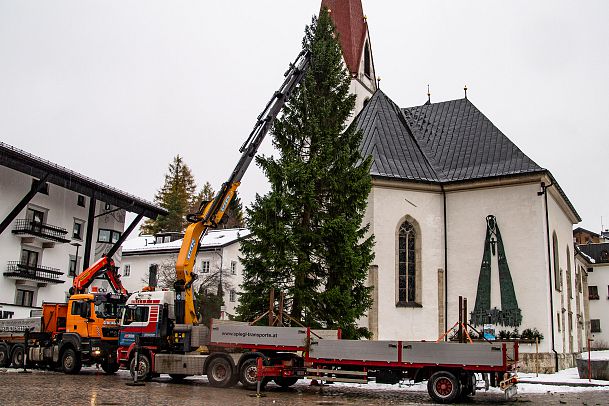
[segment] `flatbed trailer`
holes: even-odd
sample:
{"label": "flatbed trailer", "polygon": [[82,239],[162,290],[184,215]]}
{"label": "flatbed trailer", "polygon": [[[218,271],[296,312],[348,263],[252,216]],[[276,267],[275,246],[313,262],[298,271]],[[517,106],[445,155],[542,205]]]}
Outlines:
{"label": "flatbed trailer", "polygon": [[[242,322],[213,320],[210,329],[200,325],[173,324],[174,292],[141,292],[129,298],[122,324],[119,342],[118,359],[123,368],[128,368],[140,378],[147,379],[167,373],[174,380],[179,381],[189,376],[206,375],[212,387],[231,387],[239,382],[248,389],[262,388],[271,380],[283,387],[289,387],[303,377],[323,382],[383,383],[395,384],[407,379],[416,382],[427,381],[429,395],[438,402],[449,403],[475,394],[477,381],[482,381],[487,386],[500,387],[510,398],[516,391],[516,367],[518,359],[518,343],[480,342],[468,344],[462,343],[389,340],[342,340],[339,330],[318,330],[302,327],[277,327],[253,326]],[[174,335],[168,343],[166,330],[171,326]],[[137,369],[135,357],[138,352]]]}

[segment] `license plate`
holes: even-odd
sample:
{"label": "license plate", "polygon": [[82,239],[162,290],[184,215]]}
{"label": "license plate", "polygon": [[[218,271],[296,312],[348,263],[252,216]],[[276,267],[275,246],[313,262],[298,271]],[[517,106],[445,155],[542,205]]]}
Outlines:
{"label": "license plate", "polygon": [[517,387],[516,385],[512,385],[505,390],[504,395],[505,393],[505,398],[508,399],[512,398],[513,396],[517,394]]}

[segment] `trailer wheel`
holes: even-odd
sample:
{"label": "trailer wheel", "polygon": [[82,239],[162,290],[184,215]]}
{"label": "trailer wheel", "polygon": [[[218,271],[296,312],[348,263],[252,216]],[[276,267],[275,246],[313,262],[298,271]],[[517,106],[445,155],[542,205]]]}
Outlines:
{"label": "trailer wheel", "polygon": [[15,345],[12,350],[11,357],[11,364],[13,368],[18,368],[23,367],[24,355],[24,347],[21,345]]}
{"label": "trailer wheel", "polygon": [[286,389],[290,387],[296,383],[299,379],[300,378],[294,377],[276,377],[273,379],[276,384],[282,388]]}
{"label": "trailer wheel", "polygon": [[437,371],[428,379],[428,392],[431,398],[436,401],[442,403],[451,403],[460,395],[460,384],[457,378],[451,373],[447,371]]}
{"label": "trailer wheel", "polygon": [[[138,380],[145,381],[149,381],[152,377],[150,360],[146,354],[139,354],[138,359],[138,366],[137,370],[138,376],[137,375]],[[130,362],[130,374],[133,379],[135,372],[135,355]]]}
{"label": "trailer wheel", "polygon": [[230,361],[226,358],[221,356],[213,359],[209,364],[207,368],[207,376],[209,381],[212,386],[217,387],[227,387],[231,386],[235,383],[234,378],[233,367]]}
{"label": "trailer wheel", "polygon": [[251,358],[244,361],[241,365],[239,373],[239,379],[242,384],[246,389],[251,390],[256,390],[257,386],[257,358]]}
{"label": "trailer wheel", "polygon": [[81,371],[82,363],[80,357],[73,348],[67,348],[63,353],[61,358],[61,362],[62,368],[64,373],[69,374],[77,374]]}
{"label": "trailer wheel", "polygon": [[8,347],[5,345],[0,345],[0,367],[7,367],[10,363],[10,359]]}

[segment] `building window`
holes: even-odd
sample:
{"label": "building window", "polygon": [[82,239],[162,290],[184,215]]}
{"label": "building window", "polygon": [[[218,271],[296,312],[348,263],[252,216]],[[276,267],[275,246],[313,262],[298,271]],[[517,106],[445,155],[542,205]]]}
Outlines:
{"label": "building window", "polygon": [[82,195],[78,195],[77,198],[77,205],[81,207],[85,207],[85,197]]}
{"label": "building window", "polygon": [[201,265],[202,273],[209,273],[210,271],[210,261],[202,261]]}
{"label": "building window", "polygon": [[599,300],[598,287],[596,286],[588,286],[589,300]]}
{"label": "building window", "polygon": [[28,208],[26,214],[26,219],[30,221],[34,224],[36,224],[40,225],[44,223],[45,212],[31,208]]}
{"label": "building window", "polygon": [[96,242],[105,243],[115,243],[120,239],[121,235],[121,233],[117,231],[106,229],[99,229],[98,232],[98,241]]}
{"label": "building window", "polygon": [[567,286],[567,297],[573,298],[572,280],[571,269],[571,263],[570,250],[568,246],[567,249],[566,253],[567,257],[567,272],[566,276]]}
{"label": "building window", "polygon": [[82,237],[84,229],[84,221],[75,219],[74,222],[73,229],[73,233],[72,237],[73,239],[82,240]]}
{"label": "building window", "polygon": [[0,311],[0,319],[12,319],[14,314],[14,312],[10,311]]}
{"label": "building window", "polygon": [[413,304],[418,301],[418,274],[417,241],[419,237],[413,223],[407,220],[400,225],[398,233],[397,256],[397,278],[397,299],[398,305]]}
{"label": "building window", "polygon": [[20,289],[18,288],[16,291],[16,295],[15,304],[21,306],[31,307],[33,302],[33,300],[34,292],[30,290]]}
{"label": "building window", "polygon": [[237,261],[231,261],[230,270],[231,268],[231,275],[236,275],[237,273]]}
{"label": "building window", "polygon": [[557,233],[553,233],[552,241],[553,249],[553,257],[554,279],[554,286],[556,291],[561,291],[561,282],[559,262],[558,240],[556,234]]}
{"label": "building window", "polygon": [[38,265],[39,254],[38,252],[26,249],[22,249],[20,262],[22,266],[24,266],[28,268],[36,268]]}
{"label": "building window", "polygon": [[[44,185],[39,192],[39,193],[47,195],[49,194],[49,187],[48,183],[45,183]],[[40,180],[33,178],[32,181],[31,188],[34,189],[35,189]]]}
{"label": "building window", "polygon": [[364,74],[369,78],[371,78],[371,65],[370,48],[369,43],[370,42],[366,41],[364,52]]}
{"label": "building window", "polygon": [[69,255],[69,260],[68,275],[72,277],[76,276],[79,263],[80,263],[80,257],[77,258],[73,255]]}
{"label": "building window", "polygon": [[231,289],[229,293],[229,301],[231,302],[235,302],[236,300],[236,293],[234,289]]}
{"label": "building window", "polygon": [[130,276],[130,265],[124,265],[123,274],[123,276],[128,277]]}
{"label": "building window", "polygon": [[157,287],[158,279],[158,265],[156,264],[151,264],[149,267],[149,272],[148,285],[151,287]]}
{"label": "building window", "polygon": [[590,320],[591,324],[591,332],[594,333],[599,333],[601,332],[600,319],[592,319]]}
{"label": "building window", "polygon": [[557,319],[557,322],[558,332],[561,332],[561,319],[560,314],[558,311],[556,315]]}

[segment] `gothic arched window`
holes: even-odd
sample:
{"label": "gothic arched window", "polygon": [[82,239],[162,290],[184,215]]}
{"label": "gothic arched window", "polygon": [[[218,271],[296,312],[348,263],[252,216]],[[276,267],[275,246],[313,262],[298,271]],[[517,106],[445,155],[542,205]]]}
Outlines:
{"label": "gothic arched window", "polygon": [[560,270],[558,245],[558,241],[556,233],[553,233],[552,239],[553,257],[554,282],[554,286],[557,291],[561,291],[561,277]]}
{"label": "gothic arched window", "polygon": [[398,239],[398,303],[414,303],[416,300],[417,283],[416,279],[416,243],[417,237],[415,228],[412,223],[408,221],[404,221],[399,228]]}

